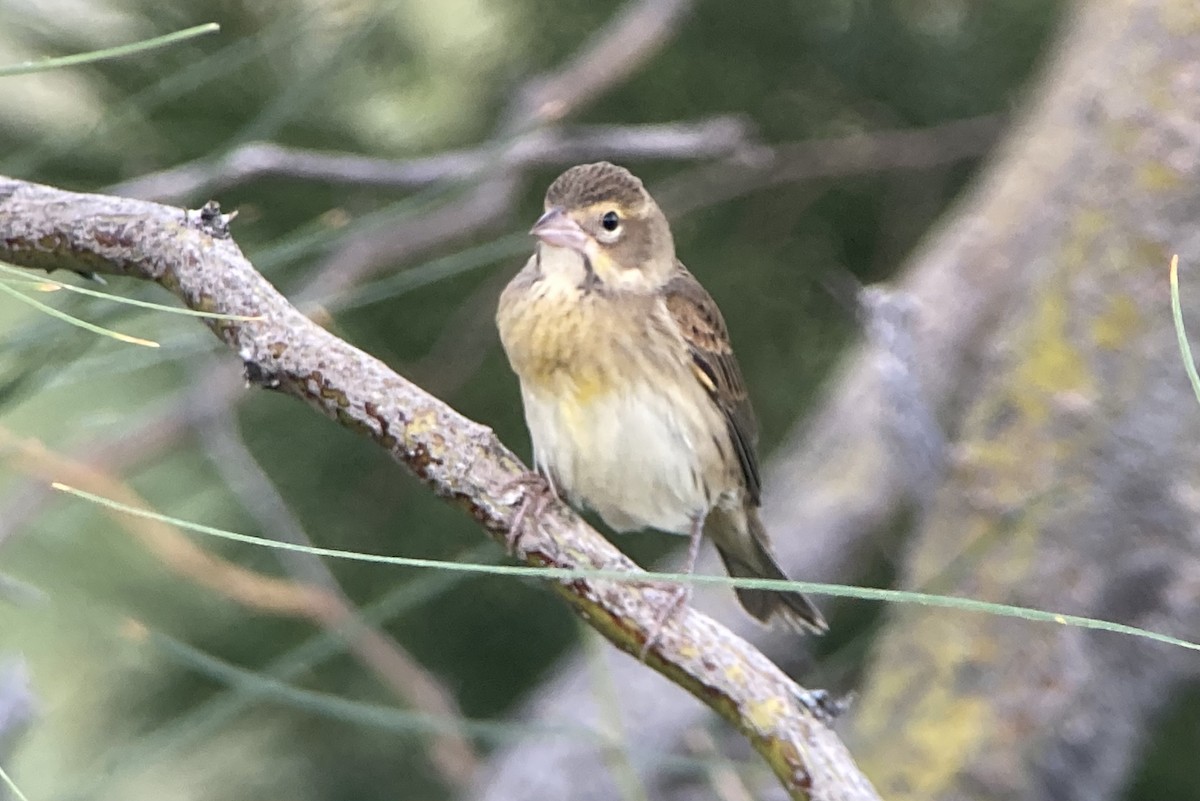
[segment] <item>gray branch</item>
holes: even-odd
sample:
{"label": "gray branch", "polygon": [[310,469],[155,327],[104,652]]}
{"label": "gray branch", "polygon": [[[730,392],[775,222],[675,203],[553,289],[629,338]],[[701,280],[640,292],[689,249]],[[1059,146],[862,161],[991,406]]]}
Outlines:
{"label": "gray branch", "polygon": [[338,184],[414,189],[444,182],[459,182],[471,179],[498,165],[517,167],[552,165],[599,159],[705,159],[732,155],[754,146],[747,123],[737,117],[719,117],[692,123],[581,126],[532,130],[499,147],[494,143],[420,158],[395,160],[342,152],[326,152],[265,142],[246,143],[216,158],[200,159],[116,184],[106,189],[113,194],[166,202],[182,202],[204,193],[215,193],[267,175]]}

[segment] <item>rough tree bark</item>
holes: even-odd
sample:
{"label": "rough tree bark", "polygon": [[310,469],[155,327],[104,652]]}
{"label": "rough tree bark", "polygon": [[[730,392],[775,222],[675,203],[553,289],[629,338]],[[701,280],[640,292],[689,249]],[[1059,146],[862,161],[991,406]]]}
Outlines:
{"label": "rough tree bark", "polygon": [[[940,591],[1117,619],[1197,639],[1199,499],[1188,487],[1198,475],[1196,410],[1173,344],[1165,272],[1171,252],[1200,270],[1200,6],[1192,0],[1088,0],[1077,4],[1021,118],[967,197],[907,266],[899,283],[920,308],[916,354],[926,394],[946,430],[962,437],[954,467],[917,530],[902,582],[914,588],[970,552]],[[865,679],[850,734],[885,798],[1113,798],[1122,787],[1141,740],[1177,680],[1198,670],[1195,654],[1120,637],[913,607],[896,609]],[[910,498],[911,455],[894,448],[887,420],[891,406],[872,348],[865,346],[851,354],[821,407],[770,470],[763,517],[791,574],[813,580],[852,579],[868,560],[862,556]],[[523,715],[553,719],[568,710],[600,720],[624,717],[624,746],[633,755],[682,749],[685,732],[704,725],[708,713],[695,703],[661,696],[658,682],[612,660],[612,681],[622,688],[622,711],[597,711],[585,660],[574,656],[538,694]],[[611,785],[571,781],[571,776],[605,774],[604,753],[566,742],[536,759],[520,744],[497,755],[476,797],[495,801],[547,797],[581,801],[611,796]],[[649,758],[638,765],[652,797],[683,798],[696,789]],[[1200,279],[1184,300],[1200,326]],[[755,640],[779,652],[765,632]]]}
{"label": "rough tree bark", "polygon": [[[322,413],[377,443],[440,495],[469,512],[491,535],[504,542],[523,492],[516,480],[526,471],[488,428],[465,418],[358,349],[322,329],[292,306],[247,262],[228,233],[229,218],[212,204],[195,213],[143,201],[68,192],[0,176],[0,260],[31,269],[84,271],[156,281],[193,309],[233,316],[205,322],[241,359],[249,383],[297,397]],[[529,565],[600,572],[596,576],[567,575],[552,585],[587,622],[625,652],[645,655],[645,663],[703,700],[748,737],[792,797],[827,801],[870,801],[878,798],[828,724],[828,708],[820,697],[799,687],[757,650],[699,611],[686,607],[664,628],[656,621],[671,592],[667,586],[627,579],[639,569],[563,504],[547,499],[546,510],[520,539],[519,554]]]}

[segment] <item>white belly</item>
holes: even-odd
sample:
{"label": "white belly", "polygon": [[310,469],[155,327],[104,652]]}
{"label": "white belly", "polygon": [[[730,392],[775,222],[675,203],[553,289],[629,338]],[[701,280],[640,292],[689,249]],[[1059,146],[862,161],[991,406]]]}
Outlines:
{"label": "white belly", "polygon": [[[713,468],[721,463],[711,434],[715,411],[696,404],[696,396],[685,400],[667,388],[671,382],[663,381],[653,387],[640,383],[624,391],[598,394],[581,405],[553,401],[545,391],[523,386],[524,404],[536,462],[574,502],[581,502],[594,510],[616,531],[650,528],[687,535],[695,518],[706,515],[723,486],[714,487]],[[687,382],[695,381],[691,375],[682,375]],[[696,389],[685,383],[688,391]]]}

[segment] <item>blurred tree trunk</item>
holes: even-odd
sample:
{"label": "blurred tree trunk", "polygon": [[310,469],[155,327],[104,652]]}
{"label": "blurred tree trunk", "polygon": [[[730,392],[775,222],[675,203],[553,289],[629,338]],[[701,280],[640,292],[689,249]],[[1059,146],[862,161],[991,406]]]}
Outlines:
{"label": "blurred tree trunk", "polygon": [[[1193,0],[1089,0],[1077,4],[1024,117],[973,191],[906,271],[902,285],[921,305],[917,356],[929,398],[956,444],[952,468],[918,526],[902,573],[904,586],[1112,619],[1200,639],[1199,493],[1191,489],[1200,473],[1200,414],[1174,347],[1166,274],[1170,254],[1182,256],[1186,315],[1200,323],[1200,171],[1200,5]],[[1197,672],[1196,654],[1136,639],[1014,620],[906,606],[894,607],[865,677],[852,724],[852,749],[885,798],[1113,799],[1123,790],[1147,732],[1180,680]],[[887,400],[868,349],[853,354],[812,423],[775,464],[763,512],[785,562],[797,578],[853,580],[862,574],[872,537],[902,510],[908,463],[887,441]],[[577,658],[565,666],[528,710],[531,717],[585,719],[620,731],[625,756],[657,797],[686,795],[690,787],[655,755],[678,750],[685,732],[705,722],[704,710],[629,660],[613,657],[606,664],[620,701],[597,699],[588,666]],[[500,752],[479,794],[488,799],[611,797],[609,755],[586,743],[532,744]]]}
{"label": "blurred tree trunk", "polygon": [[[993,173],[990,189],[1010,202],[990,208],[993,224],[1007,228],[1013,238],[983,245],[1013,255],[1013,279],[1024,288],[992,338],[993,345],[975,386],[964,387],[966,406],[953,467],[907,556],[904,584],[916,588],[943,577],[939,589],[948,593],[1109,619],[1200,640],[1200,557],[1197,552],[1200,411],[1187,384],[1172,329],[1166,267],[1172,252],[1182,255],[1185,315],[1200,328],[1200,5],[1193,0],[1113,0],[1080,4],[1035,116],[1013,139],[1012,151]],[[1106,799],[1121,795],[1145,735],[1177,685],[1200,665],[1195,653],[1127,637],[907,606],[895,608],[865,681],[855,728],[858,755],[886,799]]]}

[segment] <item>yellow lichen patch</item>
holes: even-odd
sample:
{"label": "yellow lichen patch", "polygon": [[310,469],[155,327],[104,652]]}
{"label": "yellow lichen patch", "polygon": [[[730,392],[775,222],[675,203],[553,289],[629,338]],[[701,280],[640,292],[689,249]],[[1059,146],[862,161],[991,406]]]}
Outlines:
{"label": "yellow lichen patch", "polygon": [[1173,36],[1186,36],[1200,32],[1200,5],[1190,0],[1177,0],[1176,2],[1166,3],[1161,12],[1163,26]]}
{"label": "yellow lichen patch", "polygon": [[1161,113],[1166,113],[1174,110],[1178,105],[1178,101],[1173,95],[1168,86],[1161,81],[1155,81],[1145,96],[1145,100],[1154,111]]}
{"label": "yellow lichen patch", "polygon": [[1069,239],[1064,243],[1061,260],[1068,275],[1077,273],[1091,264],[1091,251],[1094,244],[1100,236],[1111,224],[1109,215],[1099,209],[1083,209],[1075,214]]}
{"label": "yellow lichen patch", "polygon": [[981,514],[960,515],[957,524],[961,533],[961,548],[953,549],[921,549],[913,553],[909,566],[912,585],[922,586],[943,576],[962,555],[965,550],[974,548],[975,544],[994,539],[997,523],[994,516]]}
{"label": "yellow lichen patch", "polygon": [[729,665],[726,671],[727,678],[731,681],[737,683],[744,681],[745,677],[745,671],[739,664],[734,663]]}
{"label": "yellow lichen patch", "polygon": [[1019,517],[1014,520],[994,518],[990,534],[995,538],[988,550],[988,570],[976,573],[976,585],[979,595],[985,598],[1000,598],[1013,587],[1020,587],[1022,582],[1029,579],[1032,570],[1036,565],[1043,532],[1044,514],[1032,503],[1023,509]]}
{"label": "yellow lichen patch", "polygon": [[1138,188],[1146,191],[1157,192],[1177,189],[1182,184],[1182,178],[1178,172],[1158,162],[1146,161],[1138,168],[1136,179]]}
{"label": "yellow lichen patch", "polygon": [[1103,127],[1102,131],[1109,147],[1119,155],[1129,156],[1137,145],[1143,133],[1143,129],[1124,118],[1116,118]]}
{"label": "yellow lichen patch", "polygon": [[416,412],[406,424],[406,438],[410,440],[424,437],[431,432],[439,430],[437,411],[429,409]]}
{"label": "yellow lichen patch", "polygon": [[1051,409],[1051,401],[1056,394],[1067,392],[1089,392],[1091,382],[1082,354],[1068,338],[1067,322],[1068,318],[1066,300],[1061,293],[1051,291],[1044,294],[1039,303],[1037,314],[1031,324],[1031,335],[1028,352],[1017,367],[1012,400],[1031,423],[1040,424],[1046,422]]}
{"label": "yellow lichen patch", "polygon": [[[928,799],[937,795],[948,786],[970,756],[985,740],[991,716],[987,703],[982,699],[954,695],[945,686],[937,686],[923,701],[916,720],[907,733],[913,747],[923,759],[910,766],[911,772],[905,783],[913,799]],[[904,797],[893,795],[893,800]]]}
{"label": "yellow lichen patch", "polygon": [[757,731],[768,731],[774,728],[782,716],[788,711],[788,707],[782,698],[775,697],[762,700],[753,701],[745,706],[742,711],[744,719]]}
{"label": "yellow lichen patch", "polygon": [[[934,627],[937,631],[916,631],[903,638],[893,636],[886,640],[880,660],[888,665],[888,670],[876,670],[872,696],[859,706],[860,765],[874,779],[882,794],[893,801],[925,799],[941,796],[971,757],[985,749],[995,727],[986,692],[962,688],[962,675],[978,671],[975,666],[995,655],[984,627],[968,624],[965,616],[922,616],[916,626],[920,629]],[[897,726],[903,726],[904,737],[893,736]]]}
{"label": "yellow lichen patch", "polygon": [[444,459],[446,452],[446,441],[444,435],[439,431],[435,430],[430,435],[426,443],[430,456],[436,460],[440,461]]}
{"label": "yellow lichen patch", "polygon": [[1138,332],[1141,327],[1141,317],[1138,307],[1128,295],[1121,294],[1111,297],[1105,310],[1092,323],[1092,338],[1099,347],[1111,350],[1117,350],[1127,346],[1132,336]]}
{"label": "yellow lichen patch", "polygon": [[1130,243],[1130,249],[1126,256],[1126,261],[1123,267],[1128,268],[1146,269],[1156,276],[1162,275],[1170,261],[1171,252],[1161,242],[1144,239],[1137,239]]}

